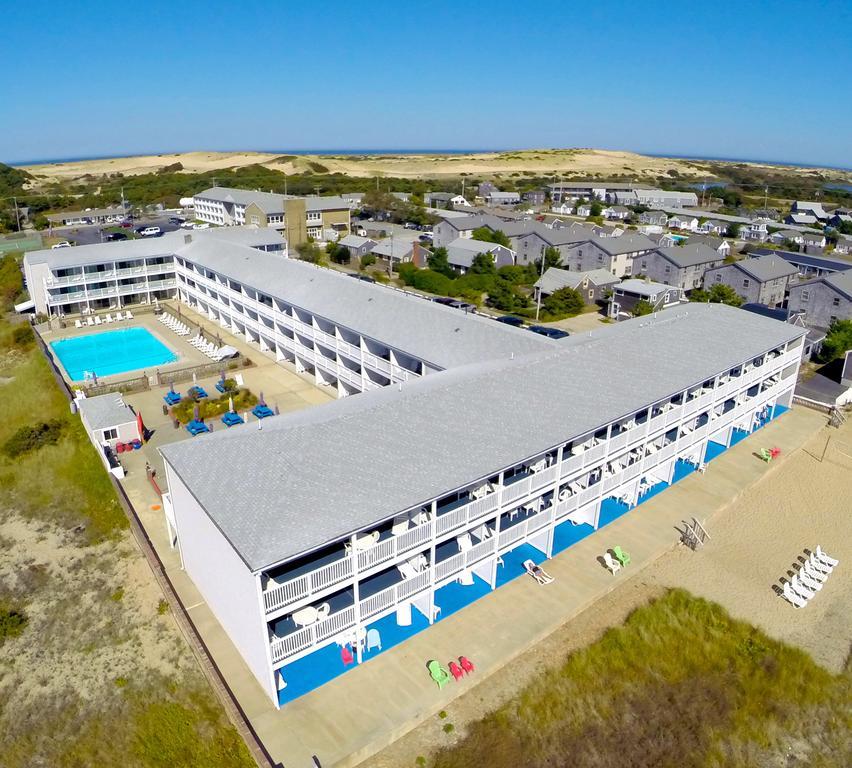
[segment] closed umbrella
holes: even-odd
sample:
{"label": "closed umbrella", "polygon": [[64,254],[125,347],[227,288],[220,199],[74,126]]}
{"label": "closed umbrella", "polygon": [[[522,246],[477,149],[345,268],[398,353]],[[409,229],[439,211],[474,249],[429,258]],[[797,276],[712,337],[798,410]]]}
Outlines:
{"label": "closed umbrella", "polygon": [[276,403],[274,407],[274,411],[275,415],[280,415],[278,404]]}
{"label": "closed umbrella", "polygon": [[229,412],[235,412],[233,397],[229,397]]}
{"label": "closed umbrella", "polygon": [[170,383],[169,390],[172,394],[173,393],[175,392],[174,387],[174,382]]}
{"label": "closed umbrella", "polygon": [[199,420],[200,414],[199,408],[197,404],[193,409],[193,413],[195,421]]}
{"label": "closed umbrella", "polygon": [[262,390],[259,394],[259,403],[262,407],[266,405],[264,399],[263,393]]}
{"label": "closed umbrella", "polygon": [[196,372],[193,372],[192,374],[192,378],[193,384],[196,384],[197,382],[197,376]]}
{"label": "closed umbrella", "polygon": [[137,413],[137,427],[140,440],[145,441],[146,439],[146,431],[142,417],[141,411]]}

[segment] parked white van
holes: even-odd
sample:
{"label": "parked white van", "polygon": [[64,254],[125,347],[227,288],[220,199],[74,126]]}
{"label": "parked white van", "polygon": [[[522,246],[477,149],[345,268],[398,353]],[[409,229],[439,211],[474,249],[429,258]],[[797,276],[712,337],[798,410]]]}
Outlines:
{"label": "parked white van", "polygon": [[151,227],[147,227],[141,230],[139,233],[141,237],[148,237],[157,236],[161,234],[161,228],[153,226]]}

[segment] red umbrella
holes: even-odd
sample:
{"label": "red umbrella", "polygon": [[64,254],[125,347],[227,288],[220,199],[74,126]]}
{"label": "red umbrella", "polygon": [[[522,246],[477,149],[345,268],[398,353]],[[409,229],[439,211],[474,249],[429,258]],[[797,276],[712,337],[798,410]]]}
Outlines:
{"label": "red umbrella", "polygon": [[137,427],[139,435],[140,440],[145,441],[146,437],[146,432],[141,413],[141,411],[137,413]]}

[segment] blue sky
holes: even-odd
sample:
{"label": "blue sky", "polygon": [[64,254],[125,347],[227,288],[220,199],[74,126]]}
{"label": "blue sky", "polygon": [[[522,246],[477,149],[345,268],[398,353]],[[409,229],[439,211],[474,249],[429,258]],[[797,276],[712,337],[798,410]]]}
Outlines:
{"label": "blue sky", "polygon": [[782,160],[852,167],[852,47],[849,42],[852,2],[718,2],[700,4],[667,2],[462,2],[292,2],[46,3],[37,1],[4,5],[0,33],[5,72],[0,81],[0,161],[214,149],[605,147],[659,153]]}

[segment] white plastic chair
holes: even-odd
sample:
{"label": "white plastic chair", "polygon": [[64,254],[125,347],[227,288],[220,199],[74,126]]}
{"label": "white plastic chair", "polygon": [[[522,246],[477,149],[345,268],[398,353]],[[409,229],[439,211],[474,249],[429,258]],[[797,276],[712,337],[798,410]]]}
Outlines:
{"label": "white plastic chair", "polygon": [[330,612],[330,607],[329,603],[325,602],[316,607],[316,611],[317,621],[323,620],[329,616]]}
{"label": "white plastic chair", "polygon": [[797,608],[803,608],[808,604],[806,599],[802,598],[793,591],[788,583],[785,583],[783,587],[783,597]]}
{"label": "white plastic chair", "polygon": [[812,552],[808,559],[808,564],[815,570],[828,575],[833,571],[834,567],[826,564],[819,560],[813,552]]}
{"label": "white plastic chair", "polygon": [[81,319],[76,319],[75,322],[75,327],[78,328],[82,328],[83,326]]}
{"label": "white plastic chair", "polygon": [[808,599],[812,598],[816,592],[810,589],[799,580],[798,576],[793,576],[790,582],[791,589],[803,598]]}
{"label": "white plastic chair", "polygon": [[94,320],[94,324],[97,325],[103,324],[101,319],[100,316],[95,316]]}
{"label": "white plastic chair", "polygon": [[812,566],[808,560],[802,567],[800,572],[802,572],[812,579],[821,583],[826,582],[830,574],[817,569]]}
{"label": "white plastic chair", "polygon": [[802,570],[800,570],[797,575],[801,583],[808,588],[814,591],[821,591],[823,584],[817,580],[810,577]]}
{"label": "white plastic chair", "polygon": [[134,319],[134,318],[130,310],[127,310],[125,314],[125,316],[127,320],[131,320]]}
{"label": "white plastic chair", "polygon": [[621,564],[615,560],[607,550],[603,556],[605,565],[613,575],[621,569]]}
{"label": "white plastic chair", "polygon": [[816,547],[815,553],[818,560],[832,567],[839,565],[839,560],[832,557],[823,552],[819,543]]}
{"label": "white plastic chair", "polygon": [[112,316],[109,312],[105,317],[105,322],[109,324],[113,323],[113,318]]}
{"label": "white plastic chair", "polygon": [[382,649],[380,632],[376,629],[368,629],[366,637],[366,649],[368,652],[374,648],[377,648],[380,652]]}

